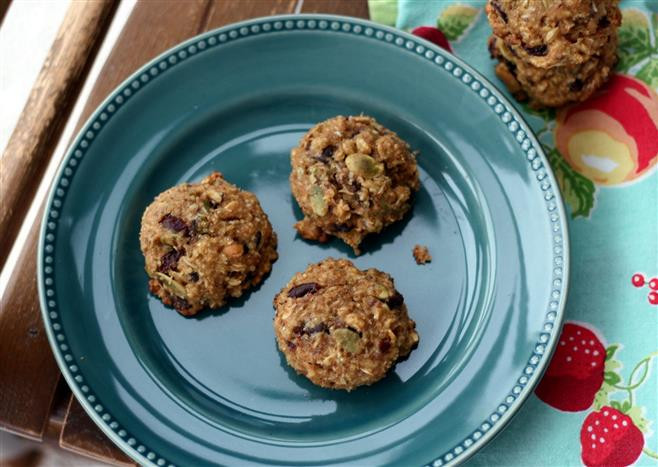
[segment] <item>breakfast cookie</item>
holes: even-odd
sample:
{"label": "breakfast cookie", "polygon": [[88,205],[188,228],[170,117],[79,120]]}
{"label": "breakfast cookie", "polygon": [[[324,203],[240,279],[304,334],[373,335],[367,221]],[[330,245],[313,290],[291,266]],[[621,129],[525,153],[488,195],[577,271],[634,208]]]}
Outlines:
{"label": "breakfast cookie", "polygon": [[186,183],[171,188],[158,195],[146,209],[142,218],[140,236],[141,249],[146,261],[146,271],[149,277],[149,289],[167,305],[173,307],[180,313],[187,316],[193,315],[205,307],[215,308],[222,307],[230,297],[239,297],[247,289],[261,282],[277,258],[276,248],[277,238],[255,195],[240,189],[225,180],[220,173],[214,172],[199,183],[194,184]]}
{"label": "breakfast cookie", "polygon": [[408,145],[394,133],[377,123],[373,118],[365,116],[338,116],[320,123],[311,129],[291,152],[292,171],[290,177],[291,190],[305,217],[294,226],[303,238],[324,242],[331,236],[336,236],[352,247],[356,254],[360,254],[359,245],[367,234],[380,232],[386,226],[401,219],[410,208],[413,193],[419,189],[419,180],[415,157]]}
{"label": "breakfast cookie", "polygon": [[408,317],[403,297],[395,288],[393,279],[387,274],[374,269],[359,270],[350,261],[330,258],[310,266],[303,272],[295,274],[291,280],[274,299],[275,314],[274,325],[278,347],[285,356],[289,365],[317,385],[328,388],[351,390],[362,385],[369,385],[383,378],[396,361],[408,355],[418,342],[419,338],[415,328],[415,322]]}
{"label": "breakfast cookie", "polygon": [[610,34],[616,34],[616,30],[621,22],[621,13],[617,5],[619,0],[488,0],[486,7],[487,15],[495,35],[503,40],[513,53],[523,61],[539,68],[582,64],[598,53],[608,43]]}
{"label": "breakfast cookie", "polygon": [[553,67],[548,69],[542,69],[523,62],[513,55],[502,40],[493,36],[489,39],[489,46],[492,56],[502,62],[496,66],[496,74],[506,85],[517,100],[530,99],[531,105],[535,107],[559,107],[569,103],[583,101],[592,95],[608,78],[613,69],[617,59],[616,51],[617,39],[616,34],[610,36],[608,43],[599,54],[593,56],[587,61],[579,65]]}

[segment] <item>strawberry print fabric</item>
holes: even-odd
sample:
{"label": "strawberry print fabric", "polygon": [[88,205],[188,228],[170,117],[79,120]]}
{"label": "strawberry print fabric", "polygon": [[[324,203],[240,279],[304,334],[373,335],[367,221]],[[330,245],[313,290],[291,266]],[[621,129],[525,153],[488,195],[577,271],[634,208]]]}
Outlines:
{"label": "strawberry print fabric", "polygon": [[588,101],[562,109],[535,111],[514,100],[494,73],[494,63],[489,56],[486,43],[491,31],[484,10],[485,1],[421,0],[368,0],[372,20],[394,26],[422,37],[457,55],[479,71],[510,99],[533,129],[553,168],[570,218],[571,276],[565,323],[556,350],[540,384],[507,428],[469,461],[467,465],[550,466],[658,466],[658,437],[654,434],[658,411],[658,222],[658,0],[621,0],[623,18],[619,33],[619,62],[610,82]]}

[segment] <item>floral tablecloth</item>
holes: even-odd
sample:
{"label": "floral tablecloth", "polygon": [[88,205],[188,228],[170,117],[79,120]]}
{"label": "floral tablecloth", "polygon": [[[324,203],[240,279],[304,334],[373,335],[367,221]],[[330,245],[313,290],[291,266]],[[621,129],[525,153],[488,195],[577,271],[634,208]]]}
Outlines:
{"label": "floral tablecloth", "polygon": [[491,30],[484,11],[484,1],[420,0],[369,0],[371,19],[409,31],[421,26],[436,28],[443,34],[424,34],[450,49],[498,86],[525,116],[544,147],[554,171],[570,216],[571,278],[565,323],[557,350],[539,387],[506,429],[467,464],[472,465],[658,465],[658,436],[653,435],[658,414],[658,191],[658,16],[658,0],[624,0],[619,4],[624,17],[619,32],[619,63],[608,85],[588,101],[559,111],[534,111],[514,101],[494,73],[494,65],[486,46]]}

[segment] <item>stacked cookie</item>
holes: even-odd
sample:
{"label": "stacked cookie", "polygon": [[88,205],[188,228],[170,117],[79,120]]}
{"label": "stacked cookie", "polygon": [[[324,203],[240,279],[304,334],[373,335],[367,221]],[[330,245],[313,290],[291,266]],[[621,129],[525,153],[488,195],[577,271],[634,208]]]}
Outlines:
{"label": "stacked cookie", "polygon": [[496,67],[496,73],[518,100],[529,100],[533,107],[558,107],[566,104],[585,100],[606,81],[616,62],[617,28],[621,21],[621,12],[617,6],[618,0],[489,0],[486,7],[487,15],[494,33],[488,42],[492,57],[501,61]]}

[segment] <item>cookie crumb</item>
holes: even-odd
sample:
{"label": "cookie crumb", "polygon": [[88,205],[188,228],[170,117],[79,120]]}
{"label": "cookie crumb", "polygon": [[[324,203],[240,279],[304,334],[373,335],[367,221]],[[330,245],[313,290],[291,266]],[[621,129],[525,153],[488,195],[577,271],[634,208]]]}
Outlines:
{"label": "cookie crumb", "polygon": [[413,255],[415,260],[418,265],[425,264],[432,261],[432,258],[427,247],[420,245],[416,245],[413,249]]}

